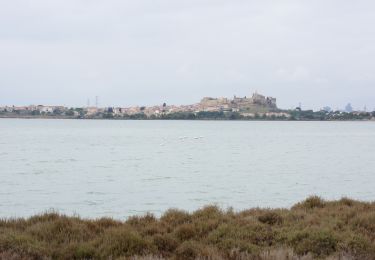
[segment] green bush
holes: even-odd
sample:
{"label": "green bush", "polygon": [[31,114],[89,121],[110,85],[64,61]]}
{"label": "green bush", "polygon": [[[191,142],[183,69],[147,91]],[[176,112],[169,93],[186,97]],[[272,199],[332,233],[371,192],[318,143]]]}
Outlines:
{"label": "green bush", "polygon": [[153,242],[156,246],[159,252],[163,253],[161,254],[171,253],[176,249],[179,243],[175,237],[170,234],[166,234],[162,235],[160,234],[158,234],[153,237]]}
{"label": "green bush", "polygon": [[175,236],[180,240],[183,241],[191,239],[195,236],[196,236],[196,230],[194,226],[195,225],[190,224],[186,223],[188,224],[184,224],[178,227],[175,232]]}
{"label": "green bush", "polygon": [[184,241],[176,250],[176,259],[187,260],[192,259],[192,260],[197,258],[201,253],[202,247],[197,242],[191,241]]}
{"label": "green bush", "polygon": [[300,231],[292,235],[289,241],[290,245],[298,255],[305,255],[311,253],[316,257],[323,257],[328,256],[336,251],[337,247],[338,241],[330,232],[319,230],[303,230],[305,231]]}
{"label": "green bush", "polygon": [[294,208],[312,209],[317,208],[321,208],[325,207],[326,204],[324,200],[317,196],[311,196],[304,201],[295,205]]}
{"label": "green bush", "polygon": [[164,223],[173,227],[190,221],[190,216],[187,212],[175,209],[171,209],[165,212],[164,215],[159,219]]}
{"label": "green bush", "polygon": [[274,212],[266,212],[258,217],[258,220],[263,223],[271,225],[280,224],[283,222],[283,218],[278,213]]}
{"label": "green bush", "polygon": [[142,255],[153,252],[153,249],[151,243],[143,238],[138,234],[132,230],[125,226],[125,227],[116,228],[112,228],[106,231],[102,237],[97,241],[95,243],[100,253],[101,257],[107,257],[109,256],[114,257],[125,256]]}
{"label": "green bush", "polygon": [[354,236],[350,237],[345,246],[346,246],[345,250],[352,254],[360,257],[363,259],[369,259],[373,256],[375,255],[375,245],[362,236],[360,235],[352,235]]}

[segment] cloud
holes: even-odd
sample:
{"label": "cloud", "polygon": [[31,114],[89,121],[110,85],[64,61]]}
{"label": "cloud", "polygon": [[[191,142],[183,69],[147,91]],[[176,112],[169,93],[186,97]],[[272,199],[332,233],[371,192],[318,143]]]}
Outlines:
{"label": "cloud", "polygon": [[289,81],[303,81],[310,80],[311,78],[310,72],[307,68],[303,67],[299,67],[292,69],[288,70],[283,68],[278,69],[276,72],[276,76],[282,80]]}
{"label": "cloud", "polygon": [[[277,98],[284,107],[294,106],[299,100],[307,106],[318,107],[324,105],[339,106],[353,97],[360,107],[365,101],[369,107],[375,106],[375,78],[370,75],[375,75],[375,2],[368,0],[360,1],[354,5],[348,1],[334,0],[330,1],[268,0],[264,1],[246,0],[162,0],[158,1],[146,0],[131,1],[127,0],[55,0],[14,0],[0,2],[0,104],[57,103],[73,105],[84,105],[88,97],[100,96],[102,105],[154,104],[165,100],[169,103],[194,103],[204,96],[243,95],[254,89]],[[321,101],[320,95],[322,86],[330,99]]]}

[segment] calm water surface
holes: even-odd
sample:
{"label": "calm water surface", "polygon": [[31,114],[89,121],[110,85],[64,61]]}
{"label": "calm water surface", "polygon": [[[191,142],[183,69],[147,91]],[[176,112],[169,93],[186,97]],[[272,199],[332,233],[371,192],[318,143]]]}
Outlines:
{"label": "calm water surface", "polygon": [[0,217],[15,217],[26,216],[52,209],[65,213],[93,218],[107,216],[122,219],[131,215],[152,212],[158,215],[172,207],[193,210],[201,206],[214,203],[224,208],[231,206],[237,210],[256,206],[267,207],[288,207],[312,194],[316,194],[331,199],[347,196],[363,200],[375,200],[375,122],[257,122],[217,121],[125,121],[0,119]]}

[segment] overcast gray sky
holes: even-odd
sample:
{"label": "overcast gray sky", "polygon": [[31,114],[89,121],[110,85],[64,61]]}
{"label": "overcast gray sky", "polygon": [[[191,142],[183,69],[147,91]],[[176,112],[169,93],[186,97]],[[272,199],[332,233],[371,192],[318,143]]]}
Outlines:
{"label": "overcast gray sky", "polygon": [[271,1],[231,0],[24,0],[0,0],[0,104],[6,105],[37,104],[64,104],[68,106],[84,106],[89,97],[93,104],[95,96],[99,96],[100,105],[147,105],[165,103],[172,104],[186,104],[198,102],[202,96],[248,96],[254,91],[278,98],[279,107],[286,108],[295,107],[300,101],[304,107],[317,109],[326,105],[343,108],[350,101],[355,108],[363,108],[364,104],[370,109],[375,108],[375,1],[371,0],[277,0]]}

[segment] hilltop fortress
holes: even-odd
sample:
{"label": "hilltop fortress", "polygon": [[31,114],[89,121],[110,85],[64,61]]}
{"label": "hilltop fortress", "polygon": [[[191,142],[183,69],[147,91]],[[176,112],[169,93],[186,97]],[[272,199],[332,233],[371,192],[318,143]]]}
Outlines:
{"label": "hilltop fortress", "polygon": [[223,98],[217,98],[207,97],[203,98],[199,104],[198,103],[199,110],[204,111],[230,111],[235,112],[262,113],[276,111],[278,110],[276,102],[276,98],[263,96],[255,92],[251,97],[238,97],[234,96],[233,99]]}

